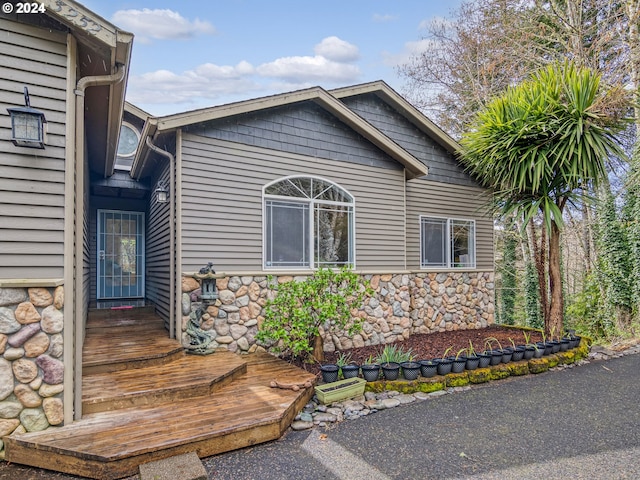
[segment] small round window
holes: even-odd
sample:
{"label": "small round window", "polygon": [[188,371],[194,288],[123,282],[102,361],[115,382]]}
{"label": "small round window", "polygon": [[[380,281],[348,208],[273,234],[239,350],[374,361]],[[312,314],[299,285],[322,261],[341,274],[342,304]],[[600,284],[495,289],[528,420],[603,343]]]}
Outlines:
{"label": "small round window", "polygon": [[120,136],[118,145],[117,154],[120,157],[128,157],[133,156],[136,152],[139,141],[139,133],[133,126],[127,123],[123,122],[120,131]]}

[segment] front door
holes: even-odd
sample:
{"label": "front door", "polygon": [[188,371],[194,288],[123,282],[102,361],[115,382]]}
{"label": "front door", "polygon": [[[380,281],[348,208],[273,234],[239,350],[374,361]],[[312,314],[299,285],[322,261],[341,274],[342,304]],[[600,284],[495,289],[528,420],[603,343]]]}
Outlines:
{"label": "front door", "polygon": [[124,298],[144,298],[144,275],[145,265],[144,242],[144,213],[136,212],[105,210],[98,210],[97,241],[98,254],[97,277],[97,300]]}

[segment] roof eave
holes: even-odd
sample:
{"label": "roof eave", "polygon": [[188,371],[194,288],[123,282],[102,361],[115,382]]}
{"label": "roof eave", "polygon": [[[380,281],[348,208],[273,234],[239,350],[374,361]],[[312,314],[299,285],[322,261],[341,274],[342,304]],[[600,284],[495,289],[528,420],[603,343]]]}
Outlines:
{"label": "roof eave", "polygon": [[236,115],[287,105],[304,101],[312,101],[322,106],[400,163],[407,169],[408,179],[427,175],[428,171],[424,164],[346,106],[340,101],[319,86],[312,88],[298,91],[250,100],[162,117],[157,120],[157,128],[159,132],[173,130],[189,125],[200,123]]}
{"label": "roof eave", "polygon": [[369,93],[374,93],[383,97],[390,102],[413,124],[436,141],[440,145],[452,154],[456,154],[460,151],[461,147],[458,143],[438,126],[430,120],[421,112],[396,92],[387,84],[382,80],[372,82],[348,87],[330,90],[329,93],[339,99]]}

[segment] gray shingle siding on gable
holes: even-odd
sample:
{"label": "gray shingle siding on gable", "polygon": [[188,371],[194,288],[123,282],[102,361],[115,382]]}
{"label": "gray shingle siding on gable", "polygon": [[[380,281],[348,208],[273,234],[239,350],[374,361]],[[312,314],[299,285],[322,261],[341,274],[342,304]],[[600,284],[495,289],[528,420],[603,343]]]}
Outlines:
{"label": "gray shingle siding on gable", "polygon": [[290,153],[395,170],[402,170],[402,166],[341,121],[313,102],[309,101],[301,103],[238,116],[185,127],[185,132],[197,135]]}
{"label": "gray shingle siding on gable", "polygon": [[428,180],[433,181],[468,186],[478,187],[477,183],[472,179],[449,153],[382,100],[374,94],[364,94],[359,96],[344,98],[342,102],[359,115],[429,167]]}

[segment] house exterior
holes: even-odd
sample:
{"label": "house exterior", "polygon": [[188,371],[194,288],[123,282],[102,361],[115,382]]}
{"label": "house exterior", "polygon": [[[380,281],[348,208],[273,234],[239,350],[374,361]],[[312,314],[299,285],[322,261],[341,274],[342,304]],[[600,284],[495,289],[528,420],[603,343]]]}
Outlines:
{"label": "house exterior", "polygon": [[[91,280],[89,224],[90,220],[90,184],[92,179],[110,177],[114,170],[133,36],[117,28],[76,2],[63,0],[43,0],[44,13],[33,14],[3,14],[0,18],[0,172],[0,394],[0,416],[1,434],[6,435],[17,429],[38,430],[72,421],[82,413],[73,406],[80,403],[81,365],[84,322],[88,313]],[[14,145],[8,108],[25,106],[24,87],[28,88],[31,107],[44,114],[47,123],[44,150]]]}
{"label": "house exterior", "polygon": [[[147,297],[167,320],[167,328],[187,345],[191,338],[185,333],[199,284],[191,277],[210,260],[218,273],[219,302],[202,317],[202,327],[212,332],[215,344],[236,351],[255,350],[255,334],[262,318],[264,304],[274,290],[268,286],[268,275],[280,282],[301,279],[319,267],[348,265],[371,282],[377,294],[353,314],[366,319],[363,332],[353,337],[324,335],[325,351],[388,343],[418,333],[483,327],[493,322],[493,223],[485,208],[490,199],[454,158],[458,145],[384,82],[375,82],[329,91],[315,88],[158,118],[147,118],[140,137],[144,138],[132,164],[131,177],[155,185],[168,185],[170,202],[163,205],[149,203],[147,270]],[[166,273],[174,272],[175,289],[168,297],[164,295]]]}
{"label": "house exterior", "polygon": [[[216,271],[219,300],[202,315],[200,328],[209,332],[216,346],[251,353],[267,299],[274,294],[267,277],[279,282],[304,278],[320,267],[349,266],[371,282],[376,294],[351,313],[366,319],[361,335],[324,335],[325,351],[388,343],[418,333],[485,327],[494,321],[493,222],[483,207],[489,203],[485,192],[456,162],[457,143],[382,81],[327,91],[319,87],[156,118],[124,101],[132,37],[72,0],[43,0],[47,12],[41,15],[11,15],[0,18],[0,97],[7,106],[23,106],[23,86],[29,89],[31,106],[45,113],[48,131],[44,150],[13,145],[9,113],[0,110],[0,341],[0,437],[17,430],[39,430],[80,419],[84,328],[89,309],[151,304],[165,321],[167,336],[189,343],[187,325],[198,300],[199,283],[193,276],[210,261]],[[168,194],[168,202],[158,202],[157,190]]]}

